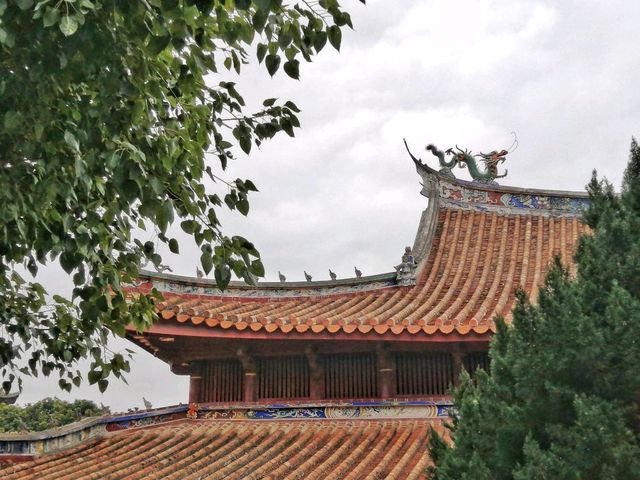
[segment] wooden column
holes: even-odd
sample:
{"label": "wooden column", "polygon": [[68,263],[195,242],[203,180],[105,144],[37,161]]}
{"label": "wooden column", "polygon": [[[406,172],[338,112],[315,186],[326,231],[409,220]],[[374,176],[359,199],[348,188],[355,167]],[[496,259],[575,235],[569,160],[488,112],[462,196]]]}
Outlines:
{"label": "wooden column", "polygon": [[460,375],[462,371],[463,365],[463,359],[464,353],[460,351],[460,349],[456,347],[451,353],[452,358],[453,370],[453,386],[458,388],[460,381]]}
{"label": "wooden column", "polygon": [[313,347],[308,347],[305,349],[305,353],[309,367],[309,380],[310,384],[309,386],[310,398],[314,400],[319,400],[324,398],[325,396],[324,371],[321,360],[319,356]]}
{"label": "wooden column", "polygon": [[378,389],[380,398],[385,399],[393,397],[395,394],[395,387],[394,383],[395,377],[394,365],[393,359],[390,353],[387,345],[382,344],[378,344],[376,351],[378,376]]}
{"label": "wooden column", "polygon": [[244,402],[252,402],[256,400],[257,386],[257,368],[254,360],[245,349],[238,349],[237,354],[242,364],[244,372]]}
{"label": "wooden column", "polygon": [[199,365],[194,366],[192,370],[190,375],[189,396],[189,403],[199,403],[203,401],[202,394],[202,366],[198,364]]}

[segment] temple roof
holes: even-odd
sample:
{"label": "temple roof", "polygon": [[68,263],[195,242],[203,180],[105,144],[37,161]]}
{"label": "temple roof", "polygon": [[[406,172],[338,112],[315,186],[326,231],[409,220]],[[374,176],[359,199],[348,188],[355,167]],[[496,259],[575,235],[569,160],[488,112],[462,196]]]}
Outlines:
{"label": "temple roof", "polygon": [[[163,333],[165,325],[186,326],[199,335],[216,336],[233,332],[237,335],[301,335],[313,338],[342,335],[360,338],[429,338],[435,335],[454,337],[482,336],[495,331],[494,316],[501,315],[509,319],[517,287],[524,289],[533,300],[554,257],[558,255],[565,264],[570,264],[580,235],[587,231],[579,216],[588,204],[587,193],[526,189],[463,181],[439,173],[414,159],[423,183],[422,194],[430,200],[420,220],[413,250],[417,265],[414,285],[401,284],[394,273],[335,281],[282,283],[266,282],[254,287],[234,283],[223,293],[209,280],[144,272],[136,289],[143,291],[154,287],[163,293],[164,301],[158,303],[159,322],[151,328],[150,332]],[[134,336],[147,348],[155,348],[140,336]]]}
{"label": "temple roof", "polygon": [[292,478],[318,479],[333,478],[357,479],[364,478],[380,478],[413,479],[422,478],[429,461],[426,451],[430,425],[442,432],[442,424],[435,420],[406,419],[402,420],[266,420],[262,421],[214,420],[182,420],[160,425],[115,432],[85,442],[56,454],[42,455],[34,460],[0,468],[0,478],[14,480],[31,478],[58,480],[85,478],[195,479],[200,478],[224,479],[263,478],[283,479]]}

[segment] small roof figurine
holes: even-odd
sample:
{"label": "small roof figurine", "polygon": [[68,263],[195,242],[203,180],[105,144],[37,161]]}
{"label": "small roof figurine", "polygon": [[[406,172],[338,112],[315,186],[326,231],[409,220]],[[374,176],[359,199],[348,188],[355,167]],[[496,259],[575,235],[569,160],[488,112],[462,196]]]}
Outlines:
{"label": "small roof figurine", "polygon": [[402,257],[401,263],[394,267],[397,273],[396,277],[399,285],[415,285],[415,273],[417,266],[417,264],[413,256],[411,247],[407,246]]}

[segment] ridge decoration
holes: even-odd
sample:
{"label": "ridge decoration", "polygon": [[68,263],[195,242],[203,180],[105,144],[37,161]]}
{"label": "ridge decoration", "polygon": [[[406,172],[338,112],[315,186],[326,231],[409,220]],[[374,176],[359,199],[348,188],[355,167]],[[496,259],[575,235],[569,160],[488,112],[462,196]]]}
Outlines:
{"label": "ridge decoration", "polygon": [[[452,171],[455,166],[462,168],[467,168],[474,182],[489,184],[497,184],[496,179],[507,177],[508,169],[501,174],[498,171],[498,164],[506,162],[506,156],[517,148],[518,142],[516,137],[513,143],[509,149],[494,150],[488,153],[480,152],[476,154],[469,150],[459,148],[456,144],[455,148],[450,148],[444,151],[437,148],[433,143],[426,146],[426,150],[430,152],[438,159],[440,166],[439,173],[447,177],[456,178]],[[414,156],[409,149],[405,139],[404,143],[412,159],[417,163],[423,165],[422,161]],[[479,166],[480,162],[484,163],[484,169]]]}

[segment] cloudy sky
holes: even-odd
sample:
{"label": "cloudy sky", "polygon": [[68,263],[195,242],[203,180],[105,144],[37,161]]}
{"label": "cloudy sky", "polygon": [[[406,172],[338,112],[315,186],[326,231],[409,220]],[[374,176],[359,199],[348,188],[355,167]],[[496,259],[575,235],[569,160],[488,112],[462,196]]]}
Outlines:
{"label": "cloudy sky", "polygon": [[[397,263],[404,247],[412,244],[425,199],[419,195],[419,179],[401,141],[405,137],[416,154],[434,165],[435,158],[423,151],[428,142],[446,148],[456,144],[478,152],[509,147],[515,131],[520,145],[504,164],[510,175],[500,183],[514,186],[575,190],[582,190],[594,168],[618,185],[626,162],[631,135],[640,135],[640,68],[637,61],[637,27],[640,21],[640,3],[632,1],[455,1],[451,0],[386,2],[370,0],[366,7],[354,0],[343,0],[353,18],[355,31],[345,33],[341,53],[326,50],[310,64],[303,64],[299,83],[279,74],[272,79],[260,68],[248,68],[237,81],[241,92],[254,105],[267,96],[294,100],[302,109],[301,128],[293,139],[286,136],[273,140],[248,157],[241,154],[225,175],[228,179],[251,178],[261,191],[252,197],[250,216],[224,215],[227,234],[242,234],[255,242],[261,252],[269,280],[277,280],[278,269],[290,280],[302,280],[304,269],[317,280],[328,279],[328,267],[342,277],[352,276],[354,264],[366,274],[388,272]],[[56,381],[26,379],[21,404],[54,394],[62,398],[89,398],[120,411],[142,404],[143,395],[157,407],[187,401],[187,378],[172,375],[166,365],[138,348],[127,385],[114,383],[104,395],[86,385],[66,396],[57,391]],[[176,274],[194,275],[199,253],[184,245],[180,257],[166,257]],[[46,280],[51,286],[63,284],[58,271],[48,270]],[[122,340],[112,343],[115,350],[131,346]],[[456,169],[456,175],[466,179],[464,171]]]}

